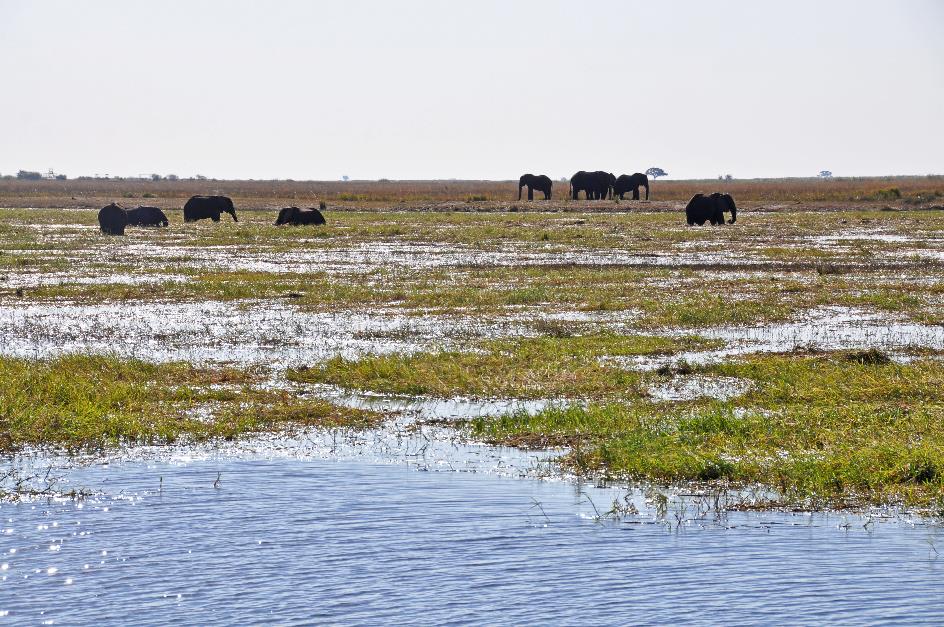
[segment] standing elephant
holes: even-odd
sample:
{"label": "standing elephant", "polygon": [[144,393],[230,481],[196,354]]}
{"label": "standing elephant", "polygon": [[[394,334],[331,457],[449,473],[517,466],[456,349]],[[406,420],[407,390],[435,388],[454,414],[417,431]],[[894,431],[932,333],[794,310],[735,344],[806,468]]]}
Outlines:
{"label": "standing elephant", "polygon": [[589,172],[583,171],[579,171],[572,176],[570,182],[572,199],[577,200],[579,192],[583,191],[586,195],[587,200],[607,198],[611,191],[616,179],[613,174],[602,171]]}
{"label": "standing elephant", "polygon": [[125,235],[125,229],[129,222],[127,211],[122,207],[114,202],[100,209],[98,216],[101,232],[110,235]]}
{"label": "standing elephant", "polygon": [[639,190],[640,186],[645,187],[646,193],[645,199],[649,201],[649,184],[648,177],[642,173],[635,173],[631,175],[621,175],[616,179],[613,192],[620,200],[624,200],[624,194],[631,190],[633,200],[640,200],[640,195]]}
{"label": "standing elephant", "polygon": [[128,222],[129,225],[151,226],[158,226],[167,227],[169,223],[168,219],[162,210],[156,207],[140,206],[136,208],[127,210]]}
{"label": "standing elephant", "polygon": [[229,197],[223,196],[193,196],[187,202],[184,207],[184,218],[185,222],[189,222],[209,218],[215,222],[219,222],[221,213],[225,212],[231,215],[234,221],[238,221],[233,203]]}
{"label": "standing elephant", "polygon": [[320,225],[327,224],[323,214],[316,208],[300,209],[297,207],[290,207],[281,209],[274,225],[282,225],[286,224],[297,225],[304,225],[309,224]]}
{"label": "standing elephant", "polygon": [[731,218],[728,223],[733,225],[736,221],[737,208],[733,199],[729,194],[716,193],[706,196],[700,193],[693,196],[686,207],[686,216],[688,225],[702,225],[706,222],[716,225],[725,223],[724,212],[730,212]]}
{"label": "standing elephant", "polygon": [[533,200],[533,192],[536,190],[543,192],[545,201],[551,199],[552,180],[546,175],[534,175],[529,173],[521,176],[519,180],[518,191],[518,200],[521,200],[522,187],[527,186],[528,190],[528,201]]}

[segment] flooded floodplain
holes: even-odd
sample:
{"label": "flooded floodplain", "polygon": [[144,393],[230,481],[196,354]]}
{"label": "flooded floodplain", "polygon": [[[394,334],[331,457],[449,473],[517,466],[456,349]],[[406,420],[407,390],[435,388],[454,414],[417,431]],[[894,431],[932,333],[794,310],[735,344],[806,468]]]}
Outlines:
{"label": "flooded floodplain", "polygon": [[940,521],[944,504],[944,211],[741,212],[736,226],[688,228],[679,214],[327,212],[327,227],[273,227],[270,213],[243,212],[238,223],[183,224],[173,211],[168,229],[129,228],[126,238],[100,235],[92,211],[0,209],[0,398],[4,403],[0,489],[0,612],[21,622],[96,623],[139,607],[141,622],[216,623],[307,620],[373,622],[408,617],[420,622],[742,621],[803,622],[941,620]]}

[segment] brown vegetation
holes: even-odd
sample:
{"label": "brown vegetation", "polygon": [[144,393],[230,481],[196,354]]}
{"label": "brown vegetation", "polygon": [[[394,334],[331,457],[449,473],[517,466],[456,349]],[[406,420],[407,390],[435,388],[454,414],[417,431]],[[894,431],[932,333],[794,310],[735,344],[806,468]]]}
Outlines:
{"label": "brown vegetation", "polygon": [[[293,204],[317,206],[318,201],[326,201],[331,207],[398,207],[430,210],[456,208],[435,203],[458,203],[469,208],[487,210],[538,208],[567,209],[578,205],[567,199],[568,183],[557,180],[554,184],[554,201],[517,201],[517,181],[469,181],[447,180],[425,181],[273,181],[99,179],[45,180],[39,181],[2,179],[0,183],[0,207],[69,207],[96,208],[115,200],[131,205],[145,204],[178,209],[191,195],[211,193],[232,196],[239,209],[271,208]],[[818,179],[809,178],[730,180],[657,180],[652,182],[652,202],[646,206],[651,210],[659,210],[663,204],[677,205],[698,192],[724,191],[733,195],[739,202],[760,203],[797,203],[828,207],[830,203],[852,204],[866,206],[941,206],[944,202],[944,176],[923,176]],[[579,208],[614,208],[615,201],[581,202]],[[632,201],[623,201],[622,207],[632,206]]]}

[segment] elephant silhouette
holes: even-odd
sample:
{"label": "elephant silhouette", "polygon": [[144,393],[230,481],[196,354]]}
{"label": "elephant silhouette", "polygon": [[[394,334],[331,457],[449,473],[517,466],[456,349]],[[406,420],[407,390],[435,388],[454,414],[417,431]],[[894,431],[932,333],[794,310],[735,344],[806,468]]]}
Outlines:
{"label": "elephant silhouette", "polygon": [[184,218],[185,222],[191,222],[202,219],[208,218],[215,222],[219,222],[221,213],[225,212],[231,215],[234,221],[238,221],[233,203],[231,199],[225,196],[193,196],[187,202],[184,207]]}
{"label": "elephant silhouette", "polygon": [[708,196],[700,193],[694,195],[686,207],[686,217],[688,225],[703,225],[707,222],[716,225],[725,223],[724,212],[730,212],[731,218],[728,223],[733,225],[736,221],[737,210],[734,200],[730,195],[716,192]]}
{"label": "elephant silhouette", "polygon": [[613,186],[616,182],[616,178],[613,174],[602,171],[587,172],[585,171],[579,171],[570,178],[571,198],[577,201],[579,192],[584,191],[587,200],[595,200],[605,199],[611,195]]}
{"label": "elephant silhouette", "polygon": [[533,200],[534,189],[543,192],[545,201],[551,199],[552,181],[547,175],[534,175],[529,173],[523,175],[519,178],[518,191],[518,200],[521,200],[522,187],[527,186],[528,190],[528,201]]}
{"label": "elephant silhouette", "polygon": [[156,207],[140,206],[136,208],[127,210],[128,221],[128,225],[151,226],[168,226],[169,222],[167,217],[162,210]]}
{"label": "elephant silhouette", "polygon": [[316,208],[302,209],[294,207],[283,208],[279,213],[275,225],[283,225],[287,224],[294,225],[304,225],[309,224],[320,225],[327,224],[323,214]]}
{"label": "elephant silhouette", "polygon": [[100,210],[98,214],[98,218],[101,232],[110,235],[124,235],[126,226],[128,225],[128,213],[123,207],[115,203],[111,203]]}
{"label": "elephant silhouette", "polygon": [[649,183],[648,178],[645,174],[637,172],[631,175],[622,174],[616,180],[614,185],[613,192],[620,200],[624,200],[624,194],[631,190],[633,200],[639,200],[640,196],[639,187],[645,187],[646,193],[645,199],[649,200]]}

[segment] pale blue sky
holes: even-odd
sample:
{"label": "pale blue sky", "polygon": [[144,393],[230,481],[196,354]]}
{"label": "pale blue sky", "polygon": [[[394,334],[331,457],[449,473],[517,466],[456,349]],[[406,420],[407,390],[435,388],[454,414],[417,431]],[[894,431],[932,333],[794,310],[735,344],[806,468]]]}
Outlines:
{"label": "pale blue sky", "polygon": [[163,173],[231,178],[476,178],[509,179],[529,170],[560,178],[580,169],[633,172],[660,165],[675,178],[712,177],[726,172],[738,177],[813,175],[825,167],[840,175],[944,173],[944,2],[933,0],[744,2],[500,1],[169,2],[0,0],[0,173],[53,168],[69,175]]}

